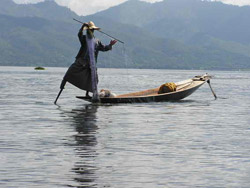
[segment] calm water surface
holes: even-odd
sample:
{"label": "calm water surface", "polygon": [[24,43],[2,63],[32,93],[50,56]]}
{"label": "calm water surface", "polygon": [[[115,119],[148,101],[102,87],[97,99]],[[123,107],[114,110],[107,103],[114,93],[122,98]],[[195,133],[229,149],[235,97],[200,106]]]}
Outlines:
{"label": "calm water surface", "polygon": [[[171,187],[175,188],[184,187],[239,187],[250,188],[250,72],[231,72],[209,71],[214,77],[211,82],[219,98],[215,101],[207,84],[203,86],[192,95],[181,102],[174,102],[131,104],[111,105],[91,105],[74,97],[85,93],[69,84],[68,83],[58,102],[59,107],[53,104],[59,89],[60,82],[66,70],[65,68],[48,68],[44,71],[36,71],[32,68],[22,67],[0,67],[0,187],[112,187],[116,188],[133,187]],[[108,88],[117,94],[156,87],[166,82],[184,80],[196,75],[204,74],[204,71],[139,70],[99,69],[99,89]]]}

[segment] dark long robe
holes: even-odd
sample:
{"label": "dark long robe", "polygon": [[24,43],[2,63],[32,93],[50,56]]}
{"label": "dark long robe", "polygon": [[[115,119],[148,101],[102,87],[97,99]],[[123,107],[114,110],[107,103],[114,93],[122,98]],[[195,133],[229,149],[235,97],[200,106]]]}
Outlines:
{"label": "dark long robe", "polygon": [[[83,35],[83,27],[81,27],[80,31],[79,29],[78,37],[81,44],[81,47],[76,57],[76,58],[75,62],[71,65],[65,75],[61,85],[61,89],[63,88],[66,82],[68,82],[81,89],[84,90],[88,91],[93,92],[91,80],[91,73],[89,56],[87,43],[86,40],[86,35]],[[100,40],[95,39],[95,53],[94,51],[95,58],[95,62],[97,62],[97,59],[99,51],[108,51],[112,49],[112,45],[103,45]]]}

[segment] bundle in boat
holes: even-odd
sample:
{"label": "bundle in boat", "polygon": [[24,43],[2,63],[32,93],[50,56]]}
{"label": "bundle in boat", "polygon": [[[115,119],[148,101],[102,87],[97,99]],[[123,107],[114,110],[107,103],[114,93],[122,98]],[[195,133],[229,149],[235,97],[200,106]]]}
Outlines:
{"label": "bundle in boat", "polygon": [[170,83],[166,83],[160,86],[158,93],[159,94],[167,93],[176,91],[177,87],[175,83],[171,82]]}

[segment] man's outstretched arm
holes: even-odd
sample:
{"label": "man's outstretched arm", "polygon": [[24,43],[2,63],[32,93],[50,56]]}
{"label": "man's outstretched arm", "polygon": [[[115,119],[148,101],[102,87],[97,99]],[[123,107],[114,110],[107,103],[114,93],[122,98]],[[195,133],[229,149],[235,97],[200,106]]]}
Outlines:
{"label": "man's outstretched arm", "polygon": [[98,41],[97,46],[98,44],[97,49],[99,51],[107,51],[112,50],[112,46],[116,44],[117,40],[111,40],[109,45],[104,45],[100,42],[102,41]]}

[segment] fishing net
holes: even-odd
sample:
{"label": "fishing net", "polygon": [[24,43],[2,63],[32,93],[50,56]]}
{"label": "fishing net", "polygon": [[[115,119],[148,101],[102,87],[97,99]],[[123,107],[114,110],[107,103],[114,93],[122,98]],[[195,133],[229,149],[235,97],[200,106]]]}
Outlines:
{"label": "fishing net", "polygon": [[97,71],[95,59],[95,54],[94,56],[95,50],[95,44],[94,37],[87,35],[86,40],[88,48],[89,55],[90,61],[91,77],[91,81],[92,85],[93,95],[92,100],[95,101],[99,101],[98,91],[97,84],[98,80],[97,79]]}

